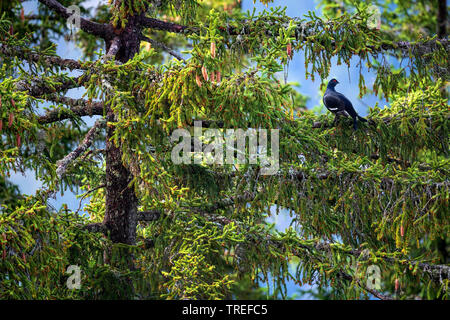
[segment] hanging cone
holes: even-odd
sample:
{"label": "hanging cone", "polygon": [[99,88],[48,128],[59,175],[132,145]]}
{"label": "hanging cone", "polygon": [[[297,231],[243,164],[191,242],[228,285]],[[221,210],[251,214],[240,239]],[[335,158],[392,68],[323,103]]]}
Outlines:
{"label": "hanging cone", "polygon": [[11,127],[13,123],[14,119],[14,113],[10,112],[9,116],[8,127]]}
{"label": "hanging cone", "polygon": [[395,291],[397,292],[398,291],[400,287],[400,283],[399,279],[395,279]]}
{"label": "hanging cone", "polygon": [[218,71],[216,73],[216,80],[219,84],[221,81],[221,73],[222,72]]}
{"label": "hanging cone", "polygon": [[287,46],[286,50],[287,52],[288,57],[291,59],[292,59],[292,45],[290,42]]}
{"label": "hanging cone", "polygon": [[16,136],[16,144],[19,149],[21,145],[21,137],[20,133],[17,133]]}
{"label": "hanging cone", "polygon": [[196,74],[196,82],[199,87],[202,87],[202,83],[199,76]]}
{"label": "hanging cone", "polygon": [[208,75],[207,70],[205,66],[203,66],[202,69],[202,74],[205,81],[208,81]]}
{"label": "hanging cone", "polygon": [[210,51],[212,57],[215,58],[216,56],[216,46],[215,42],[211,42]]}

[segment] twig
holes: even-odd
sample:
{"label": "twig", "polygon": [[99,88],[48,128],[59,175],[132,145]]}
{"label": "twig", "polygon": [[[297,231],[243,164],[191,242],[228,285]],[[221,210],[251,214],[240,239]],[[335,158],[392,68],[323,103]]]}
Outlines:
{"label": "twig", "polygon": [[78,209],[76,211],[76,215],[81,209],[82,201],[90,194],[95,191],[102,188],[106,187],[105,183],[94,188],[89,190],[84,194],[82,196],[79,203]]}
{"label": "twig", "polygon": [[91,224],[85,225],[81,225],[80,227],[90,232],[97,233],[101,233],[106,234],[108,230],[106,226],[102,223],[93,223]]}
{"label": "twig", "polygon": [[119,52],[120,46],[120,38],[116,36],[109,44],[108,42],[107,53],[104,57],[104,61],[106,61],[110,60],[115,57],[118,52]]}
{"label": "twig", "polygon": [[88,132],[84,139],[75,150],[74,150],[61,160],[57,161],[57,167],[56,172],[58,179],[61,179],[65,174],[70,163],[71,163],[90,147],[99,128],[105,125],[104,119],[98,119],[94,125]]}
{"label": "twig", "polygon": [[145,36],[141,35],[140,38],[142,41],[149,42],[152,46],[161,48],[176,58],[181,61],[182,61],[186,60],[177,53],[164,44],[149,38]]}
{"label": "twig", "polygon": [[144,221],[149,222],[158,220],[161,216],[161,211],[156,209],[157,210],[146,211],[142,211],[137,213],[137,221]]}
{"label": "twig", "polygon": [[157,19],[147,17],[143,16],[144,17],[140,17],[139,23],[143,26],[164,31],[167,31],[176,33],[191,32],[196,30],[198,29],[192,29],[186,26],[174,23],[162,21]]}

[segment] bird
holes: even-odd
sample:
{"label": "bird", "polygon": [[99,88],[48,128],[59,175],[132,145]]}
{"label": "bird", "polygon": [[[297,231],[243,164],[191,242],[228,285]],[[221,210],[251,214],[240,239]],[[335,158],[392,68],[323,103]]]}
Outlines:
{"label": "bird", "polygon": [[357,120],[364,122],[368,122],[366,119],[358,115],[349,99],[342,94],[336,91],[335,87],[339,82],[334,78],[329,81],[326,90],[323,97],[323,102],[327,109],[331,112],[335,114],[335,119],[333,123],[336,124],[340,115],[344,115],[349,116],[353,118],[353,126],[354,130],[357,130]]}

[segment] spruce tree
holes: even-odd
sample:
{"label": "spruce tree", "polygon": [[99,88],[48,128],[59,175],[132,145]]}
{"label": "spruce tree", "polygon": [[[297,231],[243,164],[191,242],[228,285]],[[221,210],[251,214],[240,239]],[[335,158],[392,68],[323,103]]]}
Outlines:
{"label": "spruce tree", "polygon": [[[111,0],[91,11],[84,0],[35,0],[36,14],[26,16],[20,0],[0,2],[0,174],[0,299],[204,299],[286,297],[286,281],[317,285],[317,297],[352,299],[375,297],[381,299],[448,299],[450,270],[448,254],[449,224],[449,111],[446,87],[449,79],[446,1],[376,1],[376,7],[382,8],[381,23],[373,25],[373,1],[321,1],[324,16],[288,17],[282,7],[261,12],[241,12],[240,1],[150,0]],[[306,68],[305,79],[322,79],[325,85],[332,63],[345,64],[350,68],[366,68],[377,77],[372,87],[367,87],[361,70],[359,76],[360,97],[373,93],[388,100],[389,107],[371,106],[365,122],[353,131],[351,119],[342,118],[335,126],[331,113],[319,114],[304,108],[305,98],[280,77],[294,55],[303,55]],[[202,121],[203,133],[212,128],[224,133],[231,129],[263,129],[279,133],[279,169],[273,174],[264,174],[264,163],[211,163],[193,148],[197,160],[179,164],[173,161],[174,140],[172,134],[178,129],[187,129],[194,137],[195,121]],[[12,172],[32,170],[44,186],[32,195],[20,194],[8,178]],[[52,207],[48,201],[68,189],[89,200],[83,216],[79,210]],[[56,40],[67,37],[82,49],[83,56],[77,61],[56,55]],[[293,220],[290,228],[277,232],[266,218],[285,210]],[[66,285],[68,267],[75,264],[81,271],[81,286],[78,290]],[[68,27],[67,21],[79,21],[76,33]],[[77,87],[84,95],[80,98],[69,97]],[[96,116],[94,126],[86,126],[86,118]],[[265,282],[271,296],[260,293]]]}

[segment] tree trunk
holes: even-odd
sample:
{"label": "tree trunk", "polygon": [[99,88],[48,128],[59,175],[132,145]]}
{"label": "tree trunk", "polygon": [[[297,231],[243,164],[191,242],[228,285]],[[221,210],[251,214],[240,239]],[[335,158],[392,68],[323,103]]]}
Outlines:
{"label": "tree trunk", "polygon": [[442,39],[446,37],[447,21],[447,0],[438,0],[438,5],[437,26],[437,30],[438,38]]}
{"label": "tree trunk", "polygon": [[[120,146],[116,146],[111,139],[113,137],[115,128],[108,126],[106,137],[106,209],[103,223],[107,227],[110,240],[114,243],[120,243],[130,245],[136,245],[137,210],[138,202],[134,189],[129,187],[129,184],[133,178],[131,173],[124,165],[122,161],[122,151]],[[131,17],[127,26],[123,29],[114,31],[120,39],[117,52],[114,56],[115,60],[124,63],[133,58],[134,55],[139,52],[140,40],[139,38],[141,30],[136,26],[136,17]],[[114,248],[105,252],[105,262],[114,266],[120,269],[127,268],[132,272],[135,268],[133,258],[133,253],[127,248]],[[128,276],[127,277],[119,279],[114,290],[119,294],[120,298],[129,299],[134,297],[134,289],[132,277]],[[110,106],[107,106],[107,113],[106,118],[108,122],[112,122],[116,121],[116,117]],[[106,48],[108,53],[111,46],[111,41],[107,41]]]}
{"label": "tree trunk", "polygon": [[[106,141],[106,209],[104,221],[110,232],[110,238],[113,243],[122,243],[132,245],[136,245],[136,228],[137,222],[136,218],[138,202],[134,190],[128,186],[132,178],[130,171],[122,164],[122,152],[110,139],[114,133],[114,127],[108,127]],[[120,38],[120,42],[119,49],[115,57],[116,60],[124,63],[133,58],[135,54],[139,52],[140,40],[139,38],[141,31],[137,24],[138,16],[129,17],[129,22],[125,28],[116,31]],[[112,110],[108,106],[107,117],[107,121],[115,121],[115,116]],[[111,43],[106,43],[107,53]]]}
{"label": "tree trunk", "polygon": [[[122,153],[120,149],[114,145],[114,142],[110,140],[114,132],[114,128],[107,128],[106,155],[106,209],[104,222],[110,233],[110,238],[113,243],[122,243],[131,245],[135,245],[136,241],[136,229],[137,199],[133,189],[128,186],[132,178],[131,174],[127,168],[125,168],[122,162]],[[107,117],[108,121],[114,121],[114,116],[113,111],[109,109]]]}

